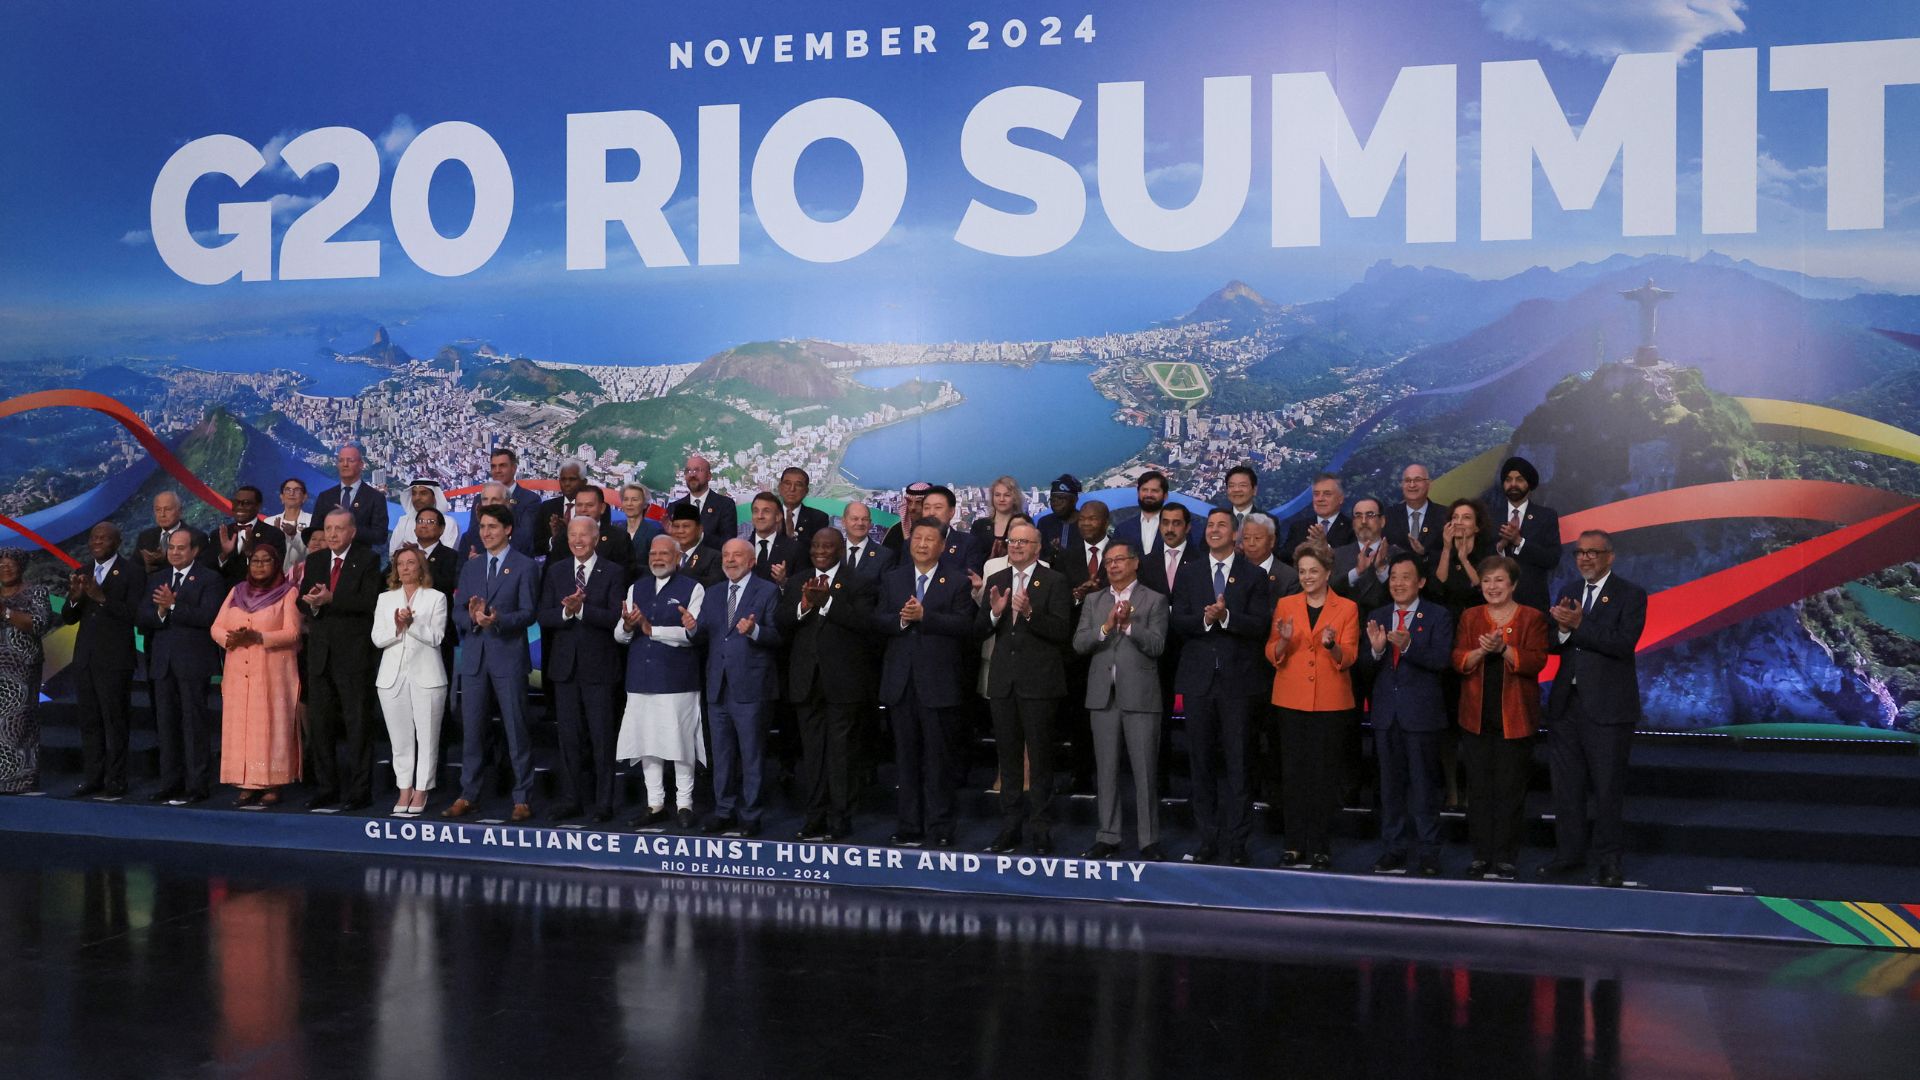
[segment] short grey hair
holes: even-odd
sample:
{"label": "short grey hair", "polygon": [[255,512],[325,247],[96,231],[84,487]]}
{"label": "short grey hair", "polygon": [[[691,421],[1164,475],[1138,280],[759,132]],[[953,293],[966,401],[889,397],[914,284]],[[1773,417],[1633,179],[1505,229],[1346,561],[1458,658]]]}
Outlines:
{"label": "short grey hair", "polygon": [[1262,512],[1249,512],[1242,523],[1242,529],[1248,526],[1257,526],[1263,528],[1272,536],[1277,537],[1277,525],[1272,517]]}

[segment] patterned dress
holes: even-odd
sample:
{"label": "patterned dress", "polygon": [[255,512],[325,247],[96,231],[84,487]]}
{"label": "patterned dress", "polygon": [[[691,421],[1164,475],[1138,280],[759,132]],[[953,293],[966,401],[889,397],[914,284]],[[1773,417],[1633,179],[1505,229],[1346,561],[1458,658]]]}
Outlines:
{"label": "patterned dress", "polygon": [[39,734],[37,707],[41,683],[43,656],[41,639],[53,622],[49,593],[46,587],[29,585],[5,603],[9,610],[30,615],[32,632],[23,633],[9,622],[0,627],[0,793],[17,793],[32,790],[38,782]]}

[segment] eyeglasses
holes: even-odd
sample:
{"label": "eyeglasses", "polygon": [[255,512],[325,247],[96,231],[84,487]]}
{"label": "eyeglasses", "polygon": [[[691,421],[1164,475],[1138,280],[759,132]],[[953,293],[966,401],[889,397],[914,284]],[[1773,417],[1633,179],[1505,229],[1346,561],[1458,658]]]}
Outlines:
{"label": "eyeglasses", "polygon": [[1605,549],[1577,548],[1575,553],[1576,557],[1598,557],[1603,555],[1607,555],[1612,553],[1610,548]]}
{"label": "eyeglasses", "polygon": [[1382,516],[1378,511],[1355,511],[1350,515],[1356,519],[1365,519],[1378,518]]}
{"label": "eyeglasses", "polygon": [[1006,542],[1010,545],[1036,545],[1040,541],[1029,538],[1009,538]]}

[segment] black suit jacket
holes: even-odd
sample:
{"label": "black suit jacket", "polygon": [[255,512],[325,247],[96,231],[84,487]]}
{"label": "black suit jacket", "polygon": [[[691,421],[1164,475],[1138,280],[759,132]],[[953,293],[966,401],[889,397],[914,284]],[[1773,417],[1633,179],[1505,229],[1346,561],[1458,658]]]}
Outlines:
{"label": "black suit jacket", "polygon": [[[1498,541],[1497,532],[1511,516],[1512,507],[1503,502],[1495,508],[1496,553],[1509,553],[1521,566],[1521,577],[1515,588],[1515,597],[1519,603],[1544,611],[1551,605],[1552,577],[1561,560],[1562,546],[1557,512],[1535,502],[1529,502],[1520,530],[1523,542],[1517,552],[1504,552]],[[1550,629],[1550,638],[1558,628],[1555,623]]]}
{"label": "black suit jacket", "polygon": [[[136,612],[144,590],[145,576],[143,569],[125,556],[118,556],[101,584],[103,600],[95,602],[82,593],[71,594],[61,616],[65,624],[78,626],[69,670],[82,679],[90,672],[111,675],[129,674],[134,670],[136,658],[135,637]],[[91,576],[95,564],[87,563],[79,572]]]}
{"label": "black suit jacket", "polygon": [[[371,641],[373,617],[380,594],[386,589],[380,559],[371,549],[356,543],[349,547],[333,599],[316,610],[302,602],[307,619],[307,671],[312,676],[331,670],[347,676],[366,674],[370,679],[376,654]],[[328,583],[334,553],[328,549],[311,553],[304,564],[301,594]]]}
{"label": "black suit jacket", "polygon": [[1101,548],[1102,563],[1089,567],[1087,555],[1087,545],[1083,539],[1078,539],[1073,543],[1056,551],[1053,558],[1048,560],[1051,566],[1065,575],[1070,586],[1077,587],[1091,577],[1105,584],[1104,558],[1111,540],[1103,541]]}
{"label": "black suit jacket", "polygon": [[[1548,620],[1549,651],[1562,659],[1548,696],[1548,719],[1555,724],[1563,721],[1576,681],[1585,712],[1600,724],[1635,725],[1642,717],[1635,651],[1645,625],[1648,593],[1641,587],[1612,573],[1577,628],[1562,643],[1559,624]],[[1578,606],[1584,600],[1584,580],[1565,589],[1561,595]]]}
{"label": "black suit jacket", "polygon": [[1176,578],[1170,582],[1167,577],[1164,547],[1158,548],[1151,554],[1141,556],[1138,574],[1139,580],[1153,590],[1171,598],[1179,571],[1188,564],[1204,559],[1204,543],[1195,543],[1195,538],[1190,536],[1182,551],[1180,561],[1176,569]]}
{"label": "black suit jacket", "polygon": [[824,700],[837,704],[856,704],[875,701],[879,653],[871,622],[878,596],[877,578],[850,572],[844,564],[835,573],[826,610],[799,611],[804,587],[817,573],[810,567],[791,576],[780,594],[776,616],[780,636],[789,643],[786,700],[796,703],[808,700],[817,685]]}
{"label": "black suit jacket", "polygon": [[147,577],[134,619],[145,635],[149,678],[177,674],[189,680],[209,680],[222,669],[223,653],[210,634],[228,590],[227,582],[215,569],[196,563],[189,565],[181,588],[175,591],[176,602],[163,621],[151,593],[172,581],[174,571],[171,564]]}
{"label": "black suit jacket", "polygon": [[[732,498],[709,488],[701,510],[700,521],[704,531],[700,543],[717,551],[727,539],[734,537],[739,529],[736,504]],[[683,497],[672,504],[669,509],[685,504],[691,506],[691,499]]]}
{"label": "black suit jacket", "polygon": [[849,544],[847,563],[855,573],[872,581],[877,590],[880,577],[897,563],[896,553],[877,542],[870,534],[862,551],[855,553]]}
{"label": "black suit jacket", "polygon": [[[1425,554],[1414,552],[1421,565],[1423,577],[1430,577],[1437,553],[1442,545],[1443,531],[1446,524],[1447,508],[1430,500],[1423,510],[1419,540]],[[1385,513],[1384,536],[1390,544],[1401,550],[1412,552],[1408,522],[1408,508],[1402,501],[1389,507]]]}
{"label": "black suit jacket", "polygon": [[458,552],[443,541],[427,556],[428,566],[432,587],[446,597],[451,597],[457,588],[462,559]]}
{"label": "black suit jacket", "polygon": [[625,648],[613,638],[626,594],[627,576],[624,566],[598,556],[586,582],[585,597],[579,619],[565,619],[562,601],[576,591],[575,559],[570,555],[550,560],[544,568],[535,617],[541,628],[543,669],[545,676],[558,681],[575,681],[586,685],[609,686],[624,682],[626,665]]}
{"label": "black suit jacket", "polygon": [[975,641],[974,620],[976,609],[964,568],[942,562],[934,568],[923,603],[924,618],[903,626],[898,617],[904,604],[916,594],[918,571],[910,562],[890,570],[882,578],[880,595],[872,621],[873,628],[887,639],[880,685],[880,701],[895,706],[905,703],[910,685],[919,704],[931,708],[952,708],[966,701],[964,645]]}
{"label": "black suit jacket", "polygon": [[749,531],[742,538],[755,548],[753,574],[769,581],[773,581],[771,569],[774,565],[786,565],[790,573],[805,560],[806,550],[796,539],[778,531],[768,540],[765,557],[761,553],[761,539]]}
{"label": "black suit jacket", "polygon": [[[133,556],[134,560],[139,563],[143,571],[152,572],[169,566],[165,558],[164,545],[160,539],[161,529],[156,525],[150,525],[137,534]],[[198,529],[183,523],[177,527],[183,529],[198,540],[200,552],[195,561],[218,572],[218,555],[217,546],[208,544],[208,537]],[[161,557],[151,570],[146,567],[142,552],[157,551]]]}
{"label": "black suit jacket", "polygon": [[[988,667],[987,697],[1063,698],[1068,694],[1064,650],[1070,650],[1075,625],[1072,589],[1063,574],[1036,562],[1027,587],[1032,609],[1027,617],[1015,617],[1010,604],[996,624],[989,601],[980,605],[975,618],[975,633],[981,638],[995,641]],[[1012,590],[1014,570],[1010,565],[986,579],[984,596],[990,599],[994,588]]]}
{"label": "black suit jacket", "polygon": [[[724,577],[719,550],[702,544],[696,544],[692,554],[682,563],[680,572],[691,577],[704,588],[710,589]],[[642,567],[640,573],[645,574],[645,568]]]}
{"label": "black suit jacket", "polygon": [[273,548],[284,562],[287,542],[286,536],[280,529],[256,517],[244,531],[244,537],[236,541],[233,553],[223,558],[219,554],[218,534],[208,539],[219,571],[231,585],[243,580],[247,573],[247,556],[256,544],[264,543]]}
{"label": "black suit jacket", "polygon": [[563,497],[554,497],[541,502],[535,514],[527,552],[536,557],[551,557],[557,554],[568,555],[564,534],[557,538],[552,534],[553,520],[557,517],[563,517],[571,501]]}
{"label": "black suit jacket", "polygon": [[[1310,509],[1304,516],[1296,518],[1288,525],[1283,542],[1276,551],[1281,560],[1292,566],[1296,548],[1308,539],[1308,529],[1318,521],[1318,517]],[[1355,538],[1350,518],[1343,509],[1335,518],[1331,527],[1327,530],[1326,541],[1329,546],[1335,548],[1354,542]]]}
{"label": "black suit jacket", "polygon": [[[797,527],[793,535],[802,551],[806,552],[814,533],[830,524],[829,516],[822,511],[803,503],[797,513]],[[782,505],[781,510],[783,531],[785,526],[786,507]]]}
{"label": "black suit jacket", "polygon": [[[386,494],[363,480],[357,485],[351,511],[356,524],[355,543],[366,546],[377,552],[384,551],[390,537],[389,507]],[[342,489],[338,484],[323,491],[316,497],[311,524],[304,535],[311,547],[313,536],[323,530],[326,515],[340,505]]]}
{"label": "black suit jacket", "polygon": [[1271,690],[1271,669],[1262,665],[1262,649],[1269,632],[1274,602],[1269,577],[1237,551],[1229,563],[1225,595],[1228,617],[1225,625],[1206,629],[1204,611],[1215,599],[1211,557],[1203,557],[1183,565],[1171,595],[1170,630],[1182,642],[1172,688],[1183,695],[1256,696]]}

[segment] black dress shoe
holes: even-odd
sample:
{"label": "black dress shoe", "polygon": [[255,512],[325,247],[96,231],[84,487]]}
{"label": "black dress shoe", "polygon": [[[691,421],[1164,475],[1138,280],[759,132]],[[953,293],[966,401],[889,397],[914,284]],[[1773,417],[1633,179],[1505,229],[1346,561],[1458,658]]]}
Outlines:
{"label": "black dress shoe", "polygon": [[1407,872],[1407,860],[1404,854],[1396,852],[1386,852],[1379,857],[1371,869],[1374,874],[1403,874]]}
{"label": "black dress shoe", "polygon": [[591,816],[591,821],[596,824],[604,824],[612,820],[614,816],[613,812],[609,809],[596,809]]}
{"label": "black dress shoe", "polygon": [[700,827],[702,833],[710,835],[722,833],[729,829],[737,827],[737,822],[733,817],[714,814],[708,816]]}
{"label": "black dress shoe", "polygon": [[1189,855],[1187,861],[1200,864],[1209,864],[1215,862],[1219,854],[1216,844],[1209,841],[1201,844],[1193,853]]}
{"label": "black dress shoe", "polygon": [[1491,870],[1491,863],[1486,860],[1476,859],[1470,863],[1464,876],[1471,879],[1484,879]]}
{"label": "black dress shoe", "polygon": [[694,827],[697,821],[697,816],[691,808],[681,808],[676,812],[675,819],[677,826],[681,829],[690,829]]}
{"label": "black dress shoe", "polygon": [[1429,853],[1420,855],[1416,861],[1415,874],[1422,877],[1436,877],[1440,875],[1441,870],[1437,856]]}
{"label": "black dress shoe", "polygon": [[1088,850],[1082,853],[1081,858],[1085,859],[1100,860],[1109,859],[1117,853],[1118,849],[1117,845],[1097,840]]}
{"label": "black dress shoe", "polygon": [[1283,852],[1279,865],[1284,868],[1293,869],[1306,869],[1310,864],[1310,859],[1299,851],[1288,850]]}
{"label": "black dress shoe", "polygon": [[1309,859],[1309,868],[1315,871],[1325,871],[1331,869],[1331,860],[1329,855],[1325,853],[1316,853]]}
{"label": "black dress shoe", "polygon": [[312,810],[330,807],[338,801],[337,793],[323,790],[315,792],[304,804],[306,809]]}
{"label": "black dress shoe", "polygon": [[1514,864],[1507,862],[1499,862],[1494,864],[1487,876],[1493,880],[1510,881],[1515,880],[1517,876],[1517,871]]}
{"label": "black dress shoe", "polygon": [[117,798],[124,797],[128,794],[128,785],[124,782],[110,782],[104,786],[103,794],[109,797]]}
{"label": "black dress shoe", "polygon": [[658,809],[650,808],[636,817],[629,823],[629,827],[639,829],[657,825],[668,820],[672,815],[663,807]]}
{"label": "black dress shoe", "polygon": [[1590,883],[1597,886],[1609,888],[1621,888],[1624,884],[1624,879],[1620,868],[1617,862],[1609,860],[1601,862],[1590,879]]}
{"label": "black dress shoe", "polygon": [[1053,854],[1055,849],[1050,833],[1041,832],[1033,834],[1032,843],[1032,849],[1035,855],[1042,856],[1049,856]]}
{"label": "black dress shoe", "polygon": [[934,847],[942,849],[951,849],[954,845],[954,836],[950,833],[943,833],[933,837],[932,843]]}
{"label": "black dress shoe", "polygon": [[183,789],[178,787],[162,788],[150,794],[147,798],[149,802],[158,803],[164,803],[183,798],[184,793]]}
{"label": "black dress shoe", "polygon": [[1251,865],[1251,859],[1246,847],[1242,844],[1235,843],[1229,846],[1227,860],[1230,865],[1238,867],[1246,867]]}
{"label": "black dress shoe", "polygon": [[999,854],[1014,851],[1020,845],[1020,834],[1018,829],[1007,828],[1000,831],[992,841],[986,846],[985,851],[989,853]]}
{"label": "black dress shoe", "polygon": [[830,831],[826,824],[820,821],[809,821],[804,823],[795,838],[802,841],[820,841],[828,838]]}
{"label": "black dress shoe", "polygon": [[836,823],[828,826],[822,839],[828,842],[836,842],[844,840],[851,836],[852,831],[849,823]]}
{"label": "black dress shoe", "polygon": [[736,822],[722,831],[721,835],[728,838],[745,838],[749,839],[757,837],[762,829],[758,822]]}
{"label": "black dress shoe", "polygon": [[1569,877],[1585,867],[1585,860],[1579,860],[1555,858],[1538,869],[1537,875],[1543,878],[1552,879]]}
{"label": "black dress shoe", "polygon": [[352,813],[366,809],[371,806],[371,798],[356,796],[344,800],[338,805],[341,813]]}
{"label": "black dress shoe", "polygon": [[71,798],[86,798],[98,794],[104,790],[104,785],[98,782],[88,781],[77,786],[71,794]]}
{"label": "black dress shoe", "polygon": [[896,832],[889,837],[889,845],[899,847],[911,847],[915,848],[923,846],[925,837],[922,833],[903,830]]}
{"label": "black dress shoe", "polygon": [[1157,842],[1143,846],[1140,850],[1139,854],[1141,861],[1155,862],[1166,861],[1164,851]]}
{"label": "black dress shoe", "polygon": [[580,815],[581,809],[577,804],[562,804],[551,811],[548,817],[550,822],[564,822]]}

